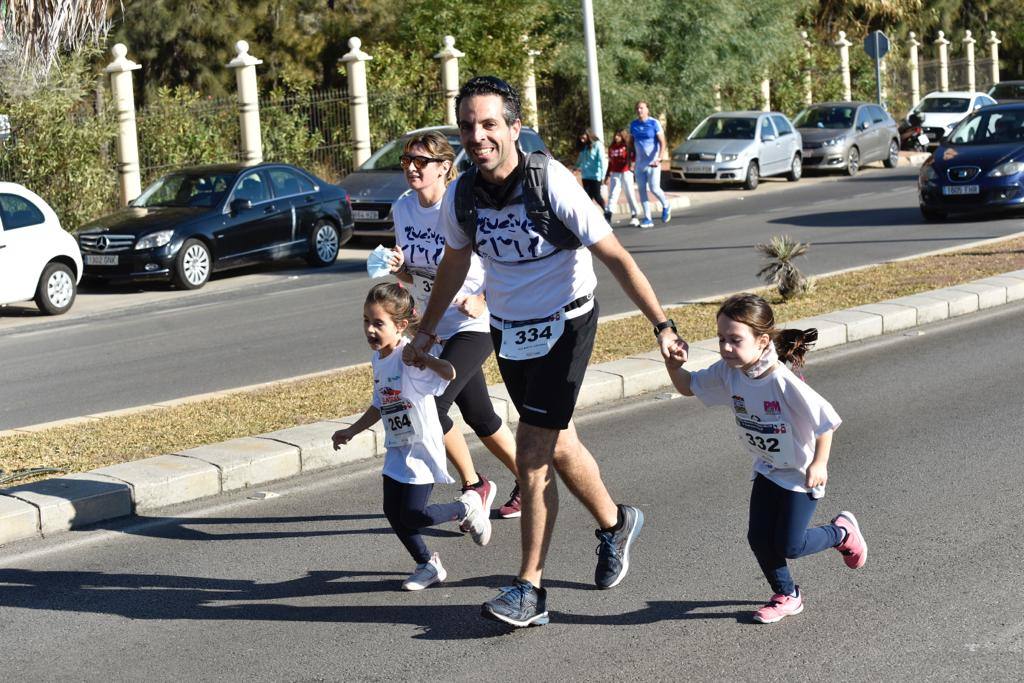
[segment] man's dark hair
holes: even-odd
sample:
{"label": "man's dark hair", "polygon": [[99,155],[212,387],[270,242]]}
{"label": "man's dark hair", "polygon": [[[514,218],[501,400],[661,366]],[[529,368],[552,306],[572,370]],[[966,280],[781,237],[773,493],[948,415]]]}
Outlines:
{"label": "man's dark hair", "polygon": [[459,89],[455,102],[457,112],[464,98],[480,95],[496,95],[501,97],[503,102],[503,112],[506,123],[510,126],[517,120],[521,118],[521,104],[518,92],[505,81],[494,76],[478,76],[469,80]]}

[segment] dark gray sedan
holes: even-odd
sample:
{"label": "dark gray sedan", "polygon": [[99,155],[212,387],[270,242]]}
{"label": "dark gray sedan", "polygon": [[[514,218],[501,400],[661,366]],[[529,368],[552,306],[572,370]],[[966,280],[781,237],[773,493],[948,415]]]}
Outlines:
{"label": "dark gray sedan", "polygon": [[855,175],[864,164],[881,160],[887,168],[896,167],[899,158],[900,140],[897,122],[879,105],[863,102],[850,101],[812,104],[798,114],[794,122],[803,139],[803,165],[809,169],[838,169],[849,175]]}

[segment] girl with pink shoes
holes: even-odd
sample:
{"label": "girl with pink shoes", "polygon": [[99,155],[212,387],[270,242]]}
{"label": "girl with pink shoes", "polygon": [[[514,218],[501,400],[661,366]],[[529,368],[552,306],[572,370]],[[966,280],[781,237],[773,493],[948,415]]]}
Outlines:
{"label": "girl with pink shoes", "polygon": [[833,433],[842,421],[831,405],[785,366],[801,367],[805,353],[817,338],[817,330],[777,330],[773,312],[765,300],[753,294],[741,294],[728,298],[718,310],[717,323],[721,359],[709,368],[691,373],[684,369],[681,355],[665,361],[673,384],[683,396],[697,396],[706,405],[731,405],[739,439],[754,461],[748,532],[748,541],[773,592],[772,598],[752,615],[755,622],[772,623],[803,611],[803,595],[790,574],[787,561],[836,547],[848,568],[861,568],[867,559],[867,546],[853,513],[842,511],[829,524],[807,528],[828,480],[827,468]]}

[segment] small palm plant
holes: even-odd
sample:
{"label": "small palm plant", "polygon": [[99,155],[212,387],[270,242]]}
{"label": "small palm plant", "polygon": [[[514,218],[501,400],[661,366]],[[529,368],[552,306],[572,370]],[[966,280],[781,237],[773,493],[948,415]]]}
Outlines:
{"label": "small palm plant", "polygon": [[811,287],[811,283],[792,262],[795,258],[805,255],[810,247],[810,243],[801,243],[788,236],[775,235],[770,238],[769,242],[756,245],[756,249],[764,255],[770,261],[756,274],[768,283],[775,285],[785,301],[809,291]]}

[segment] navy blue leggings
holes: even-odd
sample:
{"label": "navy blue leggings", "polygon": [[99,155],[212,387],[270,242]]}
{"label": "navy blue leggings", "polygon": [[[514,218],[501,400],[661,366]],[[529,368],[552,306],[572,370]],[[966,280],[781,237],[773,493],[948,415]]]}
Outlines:
{"label": "navy blue leggings", "polygon": [[811,494],[786,490],[758,473],[754,480],[751,493],[748,541],[770,586],[776,594],[790,594],[794,591],[795,585],[787,565],[787,560],[813,554],[838,545],[843,535],[842,529],[833,524],[807,528],[818,504]]}
{"label": "navy blue leggings", "polygon": [[466,513],[466,505],[460,502],[431,505],[427,505],[433,488],[433,484],[409,484],[396,481],[385,475],[383,475],[383,511],[394,531],[418,565],[429,561],[431,556],[421,535],[419,529],[462,519]]}

